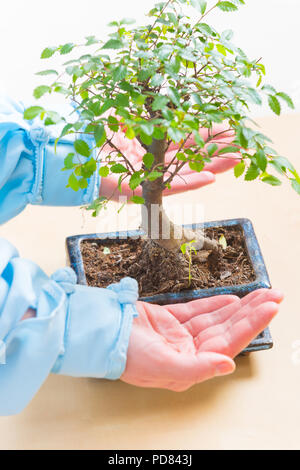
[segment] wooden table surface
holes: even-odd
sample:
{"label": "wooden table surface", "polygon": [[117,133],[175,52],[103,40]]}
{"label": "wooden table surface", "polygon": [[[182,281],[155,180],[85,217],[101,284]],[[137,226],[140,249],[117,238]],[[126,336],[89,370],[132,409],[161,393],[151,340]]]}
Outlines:
{"label": "wooden table surface", "polygon": [[[273,286],[280,287],[287,297],[271,327],[275,345],[273,350],[237,359],[237,370],[232,376],[212,380],[179,394],[166,391],[135,388],[123,383],[50,376],[28,408],[19,416],[0,419],[0,449],[251,449],[300,449],[300,351],[300,321],[299,293],[300,247],[300,199],[286,183],[282,188],[274,188],[258,182],[246,183],[235,179],[231,173],[218,177],[217,185],[168,199],[167,206],[198,202],[204,205],[206,220],[240,217],[252,219],[260,243]],[[5,237],[17,246],[23,256],[34,260],[49,274],[66,263],[64,241],[66,236],[82,233],[102,232],[126,227],[125,215],[118,223],[114,207],[97,221],[75,208],[51,208],[29,207],[25,212],[0,229],[0,236]],[[274,147],[283,155],[291,159],[300,168],[298,136],[300,132],[300,115],[294,114],[278,118],[259,118],[262,130],[274,140]],[[131,213],[128,228],[137,228],[137,218]]]}

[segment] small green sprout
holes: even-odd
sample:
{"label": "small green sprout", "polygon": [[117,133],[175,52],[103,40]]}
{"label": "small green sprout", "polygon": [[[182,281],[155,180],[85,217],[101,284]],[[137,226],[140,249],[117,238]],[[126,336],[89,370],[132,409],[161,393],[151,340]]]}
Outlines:
{"label": "small green sprout", "polygon": [[228,246],[227,241],[224,235],[221,235],[221,236],[219,240],[219,245],[221,245],[224,251],[225,250],[226,250]]}
{"label": "small green sprout", "polygon": [[183,254],[188,256],[189,264],[189,286],[191,285],[192,277],[191,273],[192,261],[192,252],[197,253],[197,251],[194,246],[194,245],[196,242],[196,240],[192,240],[192,241],[185,243],[181,245],[181,250]]}
{"label": "small green sprout", "polygon": [[111,254],[111,250],[107,247],[106,246],[103,250],[103,254],[106,255],[107,255]]}

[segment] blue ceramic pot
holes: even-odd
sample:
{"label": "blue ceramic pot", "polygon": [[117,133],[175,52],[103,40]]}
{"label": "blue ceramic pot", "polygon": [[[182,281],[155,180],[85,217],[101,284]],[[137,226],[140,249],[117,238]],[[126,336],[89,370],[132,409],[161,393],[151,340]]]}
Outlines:
{"label": "blue ceramic pot", "polygon": [[[251,221],[247,219],[233,219],[229,220],[216,221],[200,224],[186,225],[185,228],[198,229],[217,227],[227,227],[238,226],[242,228],[245,238],[246,248],[256,276],[256,280],[248,284],[219,287],[186,291],[178,293],[170,293],[160,294],[149,297],[142,297],[140,300],[147,302],[163,305],[178,303],[183,303],[197,299],[227,294],[234,294],[241,298],[253,291],[262,288],[270,288],[271,286],[269,278],[259,245]],[[122,242],[125,238],[137,238],[143,234],[141,231],[130,231],[126,232],[118,232],[73,236],[68,238],[66,242],[70,265],[75,271],[78,277],[78,283],[83,285],[87,284],[81,250],[81,242],[85,240],[89,240],[93,239],[102,241],[107,240],[107,244]],[[273,342],[268,327],[244,350],[243,354],[256,351],[269,349],[273,347]]]}

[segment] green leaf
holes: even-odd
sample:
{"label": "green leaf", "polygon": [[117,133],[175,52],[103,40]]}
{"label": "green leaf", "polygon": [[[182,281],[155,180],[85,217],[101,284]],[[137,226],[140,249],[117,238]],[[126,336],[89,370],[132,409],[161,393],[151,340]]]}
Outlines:
{"label": "green leaf", "polygon": [[27,108],[24,113],[24,119],[28,120],[32,120],[36,118],[36,117],[40,115],[40,113],[44,112],[44,108],[37,106],[33,106],[28,108]]}
{"label": "green leaf", "polygon": [[133,191],[140,185],[143,180],[143,178],[141,176],[140,172],[135,172],[131,177],[129,182],[129,186]]}
{"label": "green leaf", "polygon": [[68,186],[76,192],[80,189],[79,183],[75,175],[72,173],[69,178],[68,181]]}
{"label": "green leaf", "polygon": [[129,96],[125,94],[119,93],[121,94],[117,94],[116,99],[116,105],[121,108],[124,108],[129,107]]}
{"label": "green leaf", "polygon": [[207,1],[203,0],[191,0],[191,5],[196,9],[203,15],[205,13],[207,6]]}
{"label": "green leaf", "polygon": [[212,36],[214,32],[213,31],[211,27],[208,24],[204,23],[199,23],[197,26],[197,30],[203,34],[205,35]]}
{"label": "green leaf", "polygon": [[94,132],[95,141],[97,146],[103,145],[103,139],[105,142],[106,138],[105,129],[103,124],[101,123],[95,127]]}
{"label": "green leaf", "polygon": [[119,23],[117,21],[113,21],[107,24],[109,25],[107,26],[112,27],[119,27]]}
{"label": "green leaf", "polygon": [[75,45],[75,44],[72,43],[68,43],[60,47],[60,53],[61,55],[65,55],[69,53],[74,49]]}
{"label": "green leaf", "polygon": [[91,153],[91,151],[88,144],[84,141],[79,139],[74,142],[74,147],[77,153],[85,157],[89,157]]}
{"label": "green leaf", "polygon": [[123,44],[121,40],[117,39],[111,39],[101,48],[104,49],[119,49],[123,48]]}
{"label": "green leaf", "polygon": [[121,20],[120,25],[130,25],[136,23],[136,20],[131,18],[125,18]]}
{"label": "green leaf", "polygon": [[227,53],[226,49],[223,45],[219,44],[217,44],[216,47],[219,53],[220,53],[225,56],[227,55]]}
{"label": "green leaf", "polygon": [[153,138],[159,140],[163,140],[165,137],[165,131],[164,129],[159,127],[155,127],[153,134]]}
{"label": "green leaf", "polygon": [[83,166],[82,164],[82,169],[81,173],[83,177],[88,178],[90,178],[96,170],[97,168],[97,164],[94,158],[89,159]]}
{"label": "green leaf", "polygon": [[237,138],[242,148],[243,147],[244,149],[248,149],[249,144],[248,139],[246,134],[247,129],[240,127],[237,130]]}
{"label": "green leaf", "polygon": [[140,131],[140,137],[142,141],[145,145],[151,145],[153,140],[152,137],[146,134],[142,131]]}
{"label": "green leaf", "polygon": [[88,182],[87,178],[82,178],[78,181],[80,189],[86,189],[88,186]]}
{"label": "green leaf", "polygon": [[89,46],[95,44],[99,42],[95,36],[87,36],[86,39],[87,41],[86,46]]}
{"label": "green leaf", "polygon": [[238,8],[234,3],[227,1],[220,1],[217,5],[217,7],[221,9],[221,10],[226,12],[230,12],[238,10]]}
{"label": "green leaf", "polygon": [[161,86],[164,81],[164,76],[158,73],[152,77],[152,78],[150,82],[150,86],[154,87],[158,87]]}
{"label": "green leaf", "polygon": [[234,35],[234,32],[233,31],[229,29],[230,30],[225,30],[221,35],[221,40],[230,41]]}
{"label": "green leaf", "polygon": [[292,187],[300,196],[300,183],[295,179],[290,180],[292,181]]}
{"label": "green leaf", "polygon": [[205,144],[205,141],[204,140],[198,132],[193,133],[196,144],[201,148],[204,148]]}
{"label": "green leaf", "polygon": [[99,171],[99,175],[102,177],[106,178],[109,174],[109,172],[110,172],[108,167],[106,166],[104,166],[100,168]]}
{"label": "green leaf", "polygon": [[153,102],[152,107],[153,111],[163,110],[161,109],[164,108],[169,101],[169,99],[165,96],[160,95],[156,96]]}
{"label": "green leaf", "polygon": [[177,160],[182,161],[186,161],[187,163],[188,159],[184,153],[182,152],[180,152],[176,154],[176,156]]}
{"label": "green leaf", "polygon": [[147,169],[151,169],[152,166],[154,162],[154,155],[151,153],[146,153],[143,158],[143,162],[145,166]]}
{"label": "green leaf", "polygon": [[114,132],[118,132],[119,128],[119,122],[115,117],[111,116],[108,117],[108,122],[110,130],[112,130]]}
{"label": "green leaf", "polygon": [[33,94],[36,99],[39,99],[44,95],[51,92],[51,87],[49,86],[43,85],[36,87]]}
{"label": "green leaf", "polygon": [[102,107],[101,106],[100,115],[102,115],[103,114],[111,108],[113,107],[114,103],[114,101],[113,100],[109,98],[110,99],[105,100],[105,101]]}
{"label": "green leaf", "polygon": [[224,251],[225,250],[226,250],[228,245],[227,242],[227,241],[224,235],[220,235],[222,236],[219,239],[219,245],[221,245]]}
{"label": "green leaf", "polygon": [[247,88],[246,92],[254,103],[258,105],[262,105],[262,100],[258,92],[253,88],[249,88],[251,87]]}
{"label": "green leaf", "polygon": [[168,58],[173,51],[173,47],[170,45],[164,45],[159,48],[157,53],[160,60],[163,61]]}
{"label": "green leaf", "polygon": [[127,173],[128,171],[126,167],[119,163],[115,164],[111,167],[111,172],[116,174]]}
{"label": "green leaf", "polygon": [[215,154],[218,149],[218,145],[216,144],[210,144],[207,148],[208,155],[211,157]]}
{"label": "green leaf", "polygon": [[245,181],[250,181],[254,180],[258,177],[260,173],[260,169],[253,163],[252,162],[246,173],[245,177]]}
{"label": "green leaf", "polygon": [[201,172],[203,169],[205,165],[205,163],[203,162],[189,162],[189,167],[190,165],[191,170],[198,172]]}
{"label": "green leaf", "polygon": [[140,127],[143,133],[144,133],[148,136],[152,136],[154,132],[154,125],[150,122],[149,122],[146,121],[141,124],[140,123]]}
{"label": "green leaf", "polygon": [[131,140],[135,138],[135,132],[133,128],[131,127],[127,127],[126,132],[126,137]]}
{"label": "green leaf", "polygon": [[291,98],[290,97],[290,96],[283,92],[280,92],[275,95],[279,97],[286,102],[291,109],[295,109],[295,106]]}
{"label": "green leaf", "polygon": [[121,64],[114,70],[113,74],[113,78],[115,82],[124,80],[127,74],[127,68],[122,64]]}
{"label": "green leaf", "polygon": [[181,245],[181,251],[183,254],[184,256],[186,254],[187,250],[187,244],[185,243]]}
{"label": "green leaf", "polygon": [[174,25],[178,25],[178,21],[177,17],[174,13],[170,12],[167,13],[168,19],[170,24]]}
{"label": "green leaf", "polygon": [[263,150],[259,150],[255,155],[256,160],[259,167],[264,173],[265,171],[267,166],[267,162],[268,162],[267,158]]}
{"label": "green leaf", "polygon": [[107,247],[104,247],[103,252],[104,255],[108,255],[111,254],[111,250]]}
{"label": "green leaf", "polygon": [[244,173],[246,166],[244,161],[241,161],[241,162],[237,164],[234,168],[234,174],[236,178],[238,178]]}
{"label": "green leaf", "polygon": [[239,153],[239,148],[234,146],[228,146],[221,149],[218,151],[218,155],[223,155],[229,153]]}
{"label": "green leaf", "polygon": [[41,55],[41,59],[46,59],[52,57],[57,50],[57,47],[49,47],[44,49]]}
{"label": "green leaf", "polygon": [[262,87],[263,92],[264,91],[266,91],[272,94],[276,94],[277,93],[276,90],[273,86],[266,84]]}
{"label": "green leaf", "polygon": [[268,102],[271,109],[276,115],[280,115],[281,113],[281,106],[276,96],[269,95]]}
{"label": "green leaf", "polygon": [[59,75],[57,71],[56,70],[52,70],[51,69],[42,71],[36,73],[36,75],[41,76],[55,75]]}
{"label": "green leaf", "polygon": [[184,140],[185,135],[183,132],[178,129],[174,128],[175,127],[170,127],[168,130],[168,134],[171,139],[176,143],[180,142],[183,138]]}
{"label": "green leaf", "polygon": [[64,166],[66,170],[74,169],[73,168],[74,166],[73,159],[75,155],[74,153],[69,153],[65,159],[64,160]]}
{"label": "green leaf", "polygon": [[287,158],[278,156],[280,157],[275,157],[275,159],[270,163],[274,163],[281,168],[285,169],[289,169],[292,173],[295,172],[295,168]]}
{"label": "green leaf", "polygon": [[133,196],[131,199],[132,202],[136,204],[145,204],[145,202],[144,198],[137,196]]}
{"label": "green leaf", "polygon": [[270,175],[269,175],[262,177],[262,181],[273,186],[280,186],[282,183],[279,179],[274,176]]}
{"label": "green leaf", "polygon": [[177,106],[180,106],[180,95],[177,89],[170,87],[168,91],[168,95],[173,103]]}
{"label": "green leaf", "polygon": [[154,171],[150,173],[147,177],[148,180],[150,181],[154,181],[159,178],[163,176],[163,173],[158,171]]}
{"label": "green leaf", "polygon": [[[58,113],[55,111],[48,111],[46,112],[48,117],[47,118],[45,121],[45,125],[55,124],[59,123],[63,120],[59,113]],[[75,128],[75,125],[74,126]]]}

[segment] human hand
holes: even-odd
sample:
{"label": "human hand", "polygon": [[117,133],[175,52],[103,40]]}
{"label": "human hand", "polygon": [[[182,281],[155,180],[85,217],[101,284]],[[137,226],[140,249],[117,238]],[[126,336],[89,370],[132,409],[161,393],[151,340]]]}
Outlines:
{"label": "human hand", "polygon": [[235,371],[234,358],[260,333],[264,330],[277,313],[279,308],[278,304],[284,299],[281,292],[277,290],[262,289],[253,292],[242,299],[227,295],[197,300],[189,303],[165,306],[161,306],[138,302],[139,317],[134,320],[128,351],[126,370],[121,378],[124,382],[137,386],[169,389],[175,391],[183,391],[196,384],[217,376],[227,375]]}
{"label": "human hand", "polygon": [[[204,169],[199,173],[191,170],[187,164],[173,180],[171,189],[166,189],[163,194],[166,196],[200,188],[215,182],[216,175],[232,169],[239,161],[236,154],[225,154],[220,157],[214,157],[211,163],[207,164]],[[121,130],[115,137],[115,143],[130,161],[137,171],[141,168],[143,161],[143,157],[146,151],[136,139],[132,140],[127,139]],[[200,133],[205,142],[217,144],[219,150],[231,144],[234,139],[234,135],[232,131],[228,131],[228,126],[221,124],[214,126],[211,137],[208,133],[208,129],[202,129]],[[118,185],[119,175],[112,174],[102,180],[100,191],[100,196],[109,197],[113,195],[112,199],[117,200],[120,195],[130,197],[133,195],[127,180],[122,183],[122,194],[118,190]],[[179,148],[179,144],[172,144],[169,149],[166,156],[166,163],[170,163],[174,157]],[[186,148],[194,144],[194,139],[192,138],[186,142]],[[140,187],[135,190],[135,195],[142,196],[142,188]],[[108,154],[112,147],[107,146],[103,152]]]}

